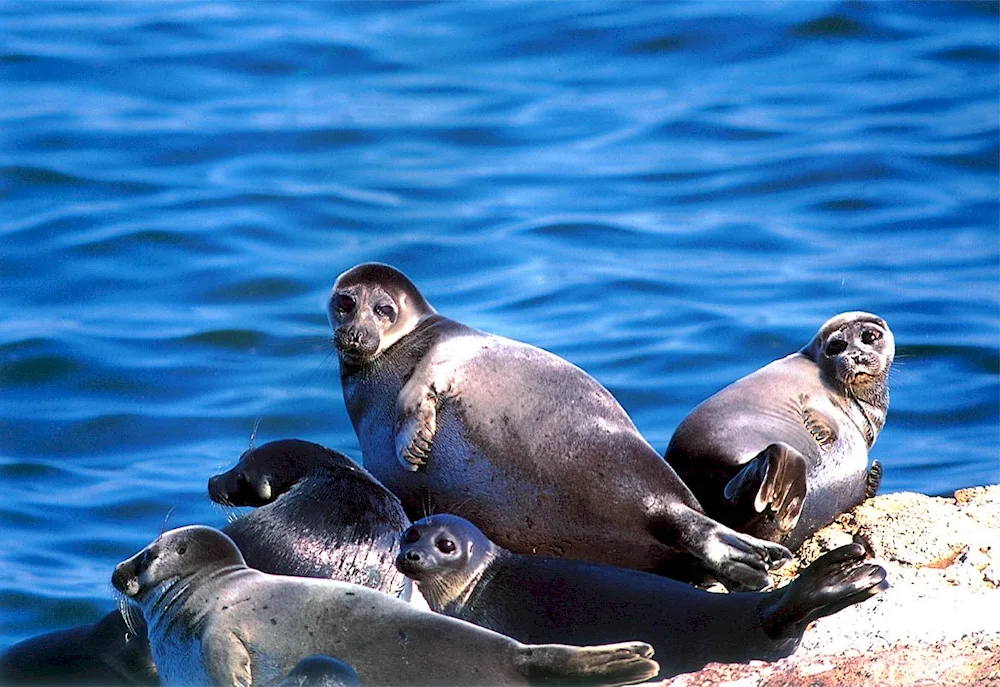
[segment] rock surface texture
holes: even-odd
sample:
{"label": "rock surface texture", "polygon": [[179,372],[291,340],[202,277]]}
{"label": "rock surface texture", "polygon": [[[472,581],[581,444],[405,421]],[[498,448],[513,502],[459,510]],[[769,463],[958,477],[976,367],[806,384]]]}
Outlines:
{"label": "rock surface texture", "polygon": [[950,499],[905,492],[878,496],[860,505],[805,542],[794,560],[777,573],[778,585],[828,550],[857,539],[869,548],[875,561],[887,569],[890,588],[881,595],[811,624],[796,654],[775,663],[711,664],[701,671],[679,676],[662,684],[674,687],[824,687],[865,685],[906,686],[1000,686],[1000,485],[960,490]]}

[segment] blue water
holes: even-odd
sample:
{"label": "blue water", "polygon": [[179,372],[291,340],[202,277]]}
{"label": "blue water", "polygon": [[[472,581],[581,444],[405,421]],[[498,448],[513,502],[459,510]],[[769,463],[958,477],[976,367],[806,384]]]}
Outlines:
{"label": "blue water", "polygon": [[821,323],[836,312],[864,308],[886,317],[898,343],[888,424],[872,453],[885,464],[884,489],[941,493],[1000,480],[1000,300],[998,13],[996,3],[529,3],[0,2],[0,586],[0,647],[50,629],[91,620],[113,607],[109,580],[114,564],[153,539],[163,524],[224,523],[205,495],[207,477],[236,461],[260,417],[258,440],[303,437],[358,455],[357,442],[345,412],[323,307],[333,279],[356,262],[379,259],[405,270],[440,312],[469,324],[547,348],[582,366],[613,391],[654,446],[663,451],[675,426],[694,405],[729,382],[807,343]]}

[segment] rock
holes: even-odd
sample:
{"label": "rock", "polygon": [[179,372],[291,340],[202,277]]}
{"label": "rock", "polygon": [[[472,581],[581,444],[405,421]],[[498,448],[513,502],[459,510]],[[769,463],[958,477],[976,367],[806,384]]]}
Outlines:
{"label": "rock", "polygon": [[879,496],[866,501],[805,542],[793,561],[777,573],[778,585],[788,581],[802,568],[829,550],[854,540],[866,544],[875,561],[887,569],[890,588],[880,595],[810,624],[798,650],[790,657],[773,663],[713,664],[696,673],[678,676],[662,684],[672,687],[831,687],[835,685],[937,686],[1000,685],[1000,485],[960,490],[950,499],[905,492]]}

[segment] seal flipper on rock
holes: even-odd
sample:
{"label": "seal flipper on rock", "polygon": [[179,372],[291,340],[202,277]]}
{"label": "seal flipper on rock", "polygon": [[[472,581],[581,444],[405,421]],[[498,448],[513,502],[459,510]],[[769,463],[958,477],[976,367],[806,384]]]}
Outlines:
{"label": "seal flipper on rock", "polygon": [[806,476],[808,464],[807,459],[797,450],[781,441],[770,445],[743,466],[724,487],[723,494],[728,501],[738,507],[742,504],[751,504],[756,513],[772,512],[778,532],[785,533],[791,531],[798,522],[807,491]]}
{"label": "seal flipper on rock", "polygon": [[[667,511],[654,514],[651,519],[654,535],[670,545],[679,544],[705,564],[727,588],[746,589],[761,589],[769,583],[768,570],[778,566],[791,558],[791,553],[783,545],[738,532],[693,509],[688,508],[682,509],[675,505]],[[662,574],[676,577],[676,570],[663,570]]]}
{"label": "seal flipper on rock", "polygon": [[866,553],[861,544],[853,543],[827,552],[808,567],[794,580],[784,588],[784,593],[776,603],[766,610],[762,623],[763,629],[773,638],[800,637],[808,624],[814,620],[834,613],[888,588],[885,570],[878,565],[863,563]]}
{"label": "seal flipper on rock", "polygon": [[620,685],[643,681],[655,675],[657,668],[651,672],[653,649],[647,644],[640,642],[627,642],[618,644],[589,647],[580,647],[555,644],[526,646],[521,649],[516,660],[521,665],[528,680],[531,684]]}

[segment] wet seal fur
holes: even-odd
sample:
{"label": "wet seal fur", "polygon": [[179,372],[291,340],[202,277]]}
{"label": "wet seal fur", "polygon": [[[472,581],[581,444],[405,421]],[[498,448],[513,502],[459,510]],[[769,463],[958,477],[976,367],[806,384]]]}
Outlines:
{"label": "wet seal fur", "polygon": [[864,312],[846,312],[829,319],[809,343],[798,352],[771,363],[727,387],[697,406],[679,425],[664,456],[698,498],[709,515],[740,531],[797,548],[807,536],[877,492],[882,470],[877,460],[869,470],[868,453],[884,425],[888,404],[888,374],[895,352],[894,336],[883,318]]}
{"label": "wet seal fur", "polygon": [[525,642],[608,643],[636,635],[654,646],[662,678],[697,670],[712,662],[744,662],[750,660],[777,660],[795,651],[809,622],[866,599],[887,588],[885,569],[863,561],[866,552],[856,543],[826,553],[785,587],[765,592],[712,593],[664,577],[631,570],[562,559],[514,554],[494,545],[472,523],[452,515],[436,515],[419,521],[405,532],[397,565],[415,580],[431,609],[500,632]]}
{"label": "wet seal fur", "polygon": [[412,519],[433,512],[450,512],[468,518],[501,545],[514,551],[583,559],[677,576],[689,575],[694,564],[734,588],[761,588],[768,583],[767,569],[790,555],[783,546],[740,534],[706,516],[688,488],[643,437],[610,392],[576,366],[537,347],[475,330],[437,314],[406,276],[388,265],[369,263],[354,267],[338,277],[327,309],[339,358],[344,399],[362,449],[365,467],[400,498]]}
{"label": "wet seal fur", "polygon": [[563,645],[525,645],[503,635],[429,611],[418,610],[407,603],[363,586],[335,581],[267,574],[248,568],[235,544],[221,531],[202,526],[190,526],[169,531],[116,568],[111,582],[140,607],[148,625],[153,654],[164,685],[216,684],[221,685],[271,685],[290,673],[304,655],[334,656],[353,667],[363,684],[425,685],[438,684],[522,685],[559,683],[616,684],[644,680],[658,671],[650,646],[636,641],[600,647],[574,647]]}
{"label": "wet seal fur", "polygon": [[[228,505],[257,507],[222,529],[236,542],[249,566],[269,573],[330,578],[364,585],[408,599],[409,582],[394,566],[399,536],[410,524],[398,499],[362,468],[341,453],[311,442],[290,439],[270,442],[244,452],[236,467],[209,479],[209,495],[214,501]],[[10,647],[0,658],[0,685],[31,684],[159,685],[159,680],[146,637],[146,628],[140,616],[131,618],[132,628],[117,610],[92,624],[32,637]]]}

